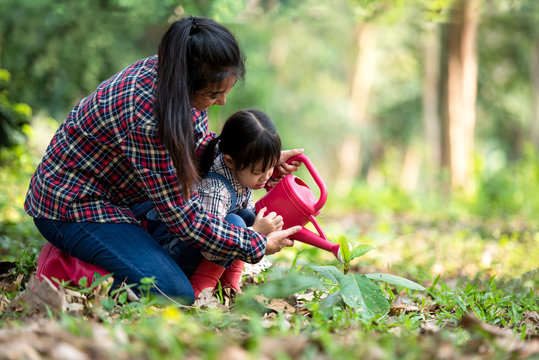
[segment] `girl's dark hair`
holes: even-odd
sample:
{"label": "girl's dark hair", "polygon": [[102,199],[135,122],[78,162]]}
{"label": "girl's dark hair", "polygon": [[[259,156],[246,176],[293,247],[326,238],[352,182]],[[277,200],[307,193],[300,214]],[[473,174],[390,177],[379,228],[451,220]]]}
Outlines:
{"label": "girl's dark hair", "polygon": [[169,152],[176,170],[178,181],[184,196],[189,197],[199,176],[190,99],[197,91],[202,90],[212,85],[221,85],[231,77],[236,77],[241,83],[245,75],[244,57],[235,38],[228,29],[208,18],[190,16],[172,24],[162,38],[158,49],[158,74],[154,108],[158,123],[158,133],[161,140]]}
{"label": "girl's dark hair", "polygon": [[217,143],[219,152],[231,156],[235,164],[236,170],[242,170],[250,166],[250,171],[254,171],[257,165],[262,165],[262,171],[266,171],[270,167],[274,167],[280,158],[281,150],[281,141],[275,127],[270,119],[264,112],[255,109],[239,110],[229,117],[225,123],[221,132],[220,136],[214,139],[207,145],[201,161],[201,176],[207,174],[210,168],[213,163],[215,150]]}

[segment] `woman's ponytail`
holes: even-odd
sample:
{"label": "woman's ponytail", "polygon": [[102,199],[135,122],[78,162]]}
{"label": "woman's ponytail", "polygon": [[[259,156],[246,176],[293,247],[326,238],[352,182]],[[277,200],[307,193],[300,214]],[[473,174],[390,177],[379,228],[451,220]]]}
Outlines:
{"label": "woman's ponytail", "polygon": [[189,21],[185,19],[173,24],[163,37],[159,46],[158,57],[158,76],[155,100],[155,110],[158,121],[158,130],[159,136],[168,151],[176,169],[178,182],[185,198],[189,197],[198,178],[192,116],[190,102],[188,64],[188,44],[191,25]]}
{"label": "woman's ponytail", "polygon": [[199,169],[193,127],[193,115],[191,109],[190,98],[198,91],[214,85],[221,85],[233,77],[242,82],[245,73],[244,58],[235,38],[228,29],[208,18],[190,16],[172,24],[161,40],[158,53],[158,73],[155,106],[155,111],[158,122],[158,132],[161,140],[169,152],[176,170],[178,181],[184,197],[188,198],[199,179]]}

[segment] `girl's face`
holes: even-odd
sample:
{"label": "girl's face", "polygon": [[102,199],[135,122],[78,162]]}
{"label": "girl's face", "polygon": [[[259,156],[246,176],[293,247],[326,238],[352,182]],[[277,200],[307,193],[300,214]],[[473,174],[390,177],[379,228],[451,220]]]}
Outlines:
{"label": "girl's face", "polygon": [[201,111],[207,110],[210,106],[215,105],[224,105],[226,102],[226,95],[229,93],[236,82],[236,77],[231,76],[222,83],[216,84],[211,85],[204,89],[198,91],[190,97],[190,102],[191,106]]}
{"label": "girl's face", "polygon": [[272,174],[274,169],[273,167],[269,167],[266,171],[262,171],[262,166],[259,164],[256,165],[252,171],[250,167],[240,170],[236,170],[235,168],[233,159],[228,155],[224,154],[224,159],[226,166],[231,170],[234,177],[240,184],[250,189],[255,190],[262,189]]}

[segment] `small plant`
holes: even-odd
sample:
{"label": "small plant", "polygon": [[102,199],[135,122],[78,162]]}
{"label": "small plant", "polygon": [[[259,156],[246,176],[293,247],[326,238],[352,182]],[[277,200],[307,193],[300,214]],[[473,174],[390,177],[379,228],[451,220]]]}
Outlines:
{"label": "small plant", "polygon": [[362,318],[367,320],[379,317],[384,315],[389,311],[390,307],[389,303],[379,286],[372,281],[381,281],[390,284],[414,290],[426,290],[423,286],[404,278],[389,274],[379,273],[372,273],[363,275],[355,273],[348,273],[350,261],[365,254],[375,248],[371,245],[363,244],[350,251],[351,246],[347,239],[343,236],[338,239],[341,246],[341,252],[344,263],[344,268],[342,273],[334,266],[310,266],[310,268],[324,279],[325,290],[329,294],[318,305],[318,309],[327,317],[331,316],[334,306],[341,308],[346,306],[352,309],[357,310]]}
{"label": "small plant", "polygon": [[353,249],[345,237],[341,236],[338,241],[340,245],[343,268],[342,273],[336,266],[330,265],[326,266],[312,265],[308,267],[316,273],[318,277],[311,276],[307,274],[294,274],[278,279],[270,281],[262,286],[262,293],[268,297],[285,297],[298,292],[313,288],[321,290],[322,294],[317,297],[318,301],[312,303],[311,309],[321,312],[325,319],[332,318],[335,309],[351,309],[357,312],[362,320],[369,321],[383,316],[389,312],[390,308],[389,302],[381,289],[374,281],[378,281],[414,290],[426,290],[423,286],[404,278],[390,274],[380,273],[359,274],[355,273],[349,273],[349,267],[351,260],[361,256],[375,248],[371,245],[365,244],[360,245]]}
{"label": "small plant", "polygon": [[35,271],[36,267],[36,263],[37,255],[35,251],[34,251],[36,246],[35,241],[30,248],[26,248],[21,250],[17,259],[15,263],[15,267],[11,271],[12,275],[16,275],[21,274],[26,278],[27,278]]}

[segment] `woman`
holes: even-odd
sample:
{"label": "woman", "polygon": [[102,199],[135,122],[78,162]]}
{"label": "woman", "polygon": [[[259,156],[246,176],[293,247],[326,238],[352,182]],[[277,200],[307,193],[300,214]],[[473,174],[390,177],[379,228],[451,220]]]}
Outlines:
{"label": "woman", "polygon": [[[244,78],[244,64],[242,55],[234,36],[224,27],[209,19],[190,17],[173,23],[161,40],[158,55],[138,61],[99,85],[95,91],[76,105],[54,135],[43,159],[32,178],[25,203],[25,209],[45,238],[56,247],[85,262],[96,265],[114,274],[115,280],[139,284],[142,277],[154,277],[159,291],[189,303],[194,300],[193,290],[182,268],[197,266],[188,262],[198,258],[190,255],[193,247],[216,256],[256,263],[266,254],[274,253],[294,243],[286,237],[298,231],[299,227],[271,233],[265,236],[248,229],[238,228],[204,211],[193,188],[198,181],[198,157],[215,134],[207,131],[207,111],[208,106],[225,104],[227,95],[237,81]],[[145,215],[138,204],[151,202],[172,239],[177,238],[186,244],[184,253],[174,260],[140,224],[136,217]],[[281,163],[301,151],[291,150],[282,152]],[[284,164],[279,167],[284,175],[297,167]]]}

